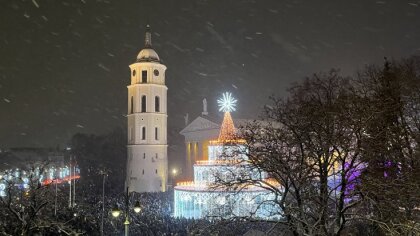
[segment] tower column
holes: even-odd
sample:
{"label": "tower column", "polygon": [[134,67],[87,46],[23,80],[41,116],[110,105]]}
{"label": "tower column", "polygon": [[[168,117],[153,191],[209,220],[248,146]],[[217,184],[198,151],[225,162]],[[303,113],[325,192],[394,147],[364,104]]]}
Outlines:
{"label": "tower column", "polygon": [[166,191],[168,175],[167,138],[167,88],[165,84],[165,76],[166,66],[162,64],[158,55],[152,47],[150,28],[147,27],[145,39],[145,47],[139,53],[135,62],[129,66],[131,71],[131,83],[127,86],[128,90],[128,103],[127,128],[128,132],[127,159],[127,170],[126,183],[130,192],[153,192]]}

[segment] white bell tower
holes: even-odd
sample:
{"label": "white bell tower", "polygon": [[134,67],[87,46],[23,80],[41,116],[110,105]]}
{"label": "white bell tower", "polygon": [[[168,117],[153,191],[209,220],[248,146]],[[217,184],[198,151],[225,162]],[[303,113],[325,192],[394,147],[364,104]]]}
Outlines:
{"label": "white bell tower", "polygon": [[136,62],[130,65],[131,73],[131,84],[127,86],[128,90],[128,123],[127,167],[126,184],[129,188],[129,192],[153,192],[166,191],[168,170],[167,146],[167,88],[165,84],[165,76],[166,66],[162,64],[157,53],[152,47],[151,35],[149,26],[147,26],[145,38],[145,48],[141,50],[137,57]]}

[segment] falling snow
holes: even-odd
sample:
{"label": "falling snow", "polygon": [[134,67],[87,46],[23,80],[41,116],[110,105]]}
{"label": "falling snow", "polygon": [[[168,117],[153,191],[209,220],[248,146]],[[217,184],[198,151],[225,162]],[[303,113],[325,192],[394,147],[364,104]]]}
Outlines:
{"label": "falling snow", "polygon": [[[207,98],[210,114],[217,116],[217,96],[230,88],[242,105],[238,106],[236,116],[242,118],[254,117],[261,112],[261,105],[273,94],[283,95],[292,82],[298,81],[315,72],[338,68],[345,74],[351,75],[366,64],[381,62],[384,55],[396,58],[404,57],[420,51],[418,44],[420,24],[418,1],[371,1],[357,0],[344,3],[333,2],[327,9],[315,2],[269,0],[263,4],[256,1],[238,1],[224,2],[222,8],[218,2],[189,0],[174,4],[161,0],[149,2],[154,14],[146,14],[146,8],[140,2],[90,1],[44,1],[36,0],[22,1],[6,0],[0,10],[2,17],[0,24],[3,34],[0,41],[1,89],[2,99],[0,111],[13,110],[15,116],[0,116],[1,134],[27,129],[25,137],[0,136],[0,143],[7,146],[40,144],[54,146],[68,141],[68,135],[80,131],[81,127],[74,125],[75,120],[83,121],[83,131],[91,133],[102,133],[125,125],[126,101],[126,87],[130,78],[128,65],[132,63],[143,46],[145,24],[152,24],[153,46],[167,68],[169,130],[181,130],[184,124],[183,114],[190,113],[191,119],[200,113],[202,99]],[[169,140],[174,140],[170,145],[182,146],[177,132],[170,132]],[[36,137],[37,127],[53,127]],[[52,114],[47,120],[41,114]],[[393,8],[401,10],[389,15]],[[392,24],[382,24],[392,18]]]}

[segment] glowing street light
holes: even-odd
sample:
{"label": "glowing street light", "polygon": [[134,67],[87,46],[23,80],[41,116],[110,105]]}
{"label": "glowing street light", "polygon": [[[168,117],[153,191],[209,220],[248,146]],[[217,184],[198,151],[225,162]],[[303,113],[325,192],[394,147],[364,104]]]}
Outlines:
{"label": "glowing street light", "polygon": [[139,213],[141,211],[141,207],[139,201],[136,201],[134,208],[134,212],[137,213]]}
{"label": "glowing street light", "polygon": [[173,188],[175,186],[176,176],[177,178],[178,170],[175,168],[173,168],[171,172],[172,176],[172,179],[171,177]]}
{"label": "glowing street light", "polygon": [[[129,214],[129,193],[128,188],[127,186],[125,197],[125,211],[124,209],[125,219],[124,223],[125,231],[125,236],[128,236],[129,234],[130,215]],[[116,218],[119,217],[122,211],[119,209],[117,205],[115,205],[111,212],[112,216]],[[136,201],[136,202],[133,209],[135,213],[139,213],[141,211],[141,207],[139,201]]]}
{"label": "glowing street light", "polygon": [[118,218],[121,212],[117,205],[115,205],[111,212],[113,217],[117,218],[117,216]]}

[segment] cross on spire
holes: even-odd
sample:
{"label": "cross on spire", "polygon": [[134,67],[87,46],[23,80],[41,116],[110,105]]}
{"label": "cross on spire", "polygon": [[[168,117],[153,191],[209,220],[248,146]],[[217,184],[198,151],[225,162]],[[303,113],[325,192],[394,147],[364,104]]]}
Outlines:
{"label": "cross on spire", "polygon": [[148,25],[146,26],[145,39],[145,47],[148,48],[152,48],[151,34],[150,25]]}

